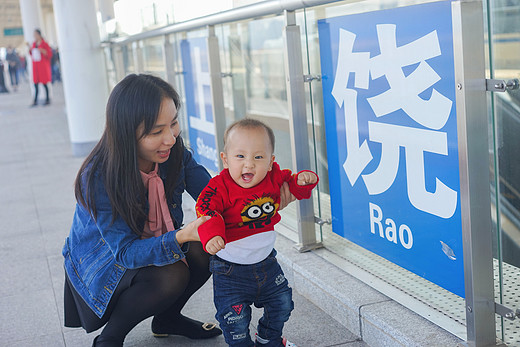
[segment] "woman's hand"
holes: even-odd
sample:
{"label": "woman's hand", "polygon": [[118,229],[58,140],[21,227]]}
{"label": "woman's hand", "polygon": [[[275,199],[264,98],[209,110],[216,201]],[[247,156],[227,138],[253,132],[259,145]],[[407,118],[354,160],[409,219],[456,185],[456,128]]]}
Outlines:
{"label": "woman's hand", "polygon": [[286,207],[288,204],[296,200],[296,197],[290,192],[288,183],[284,182],[280,190],[280,198],[279,211]]}
{"label": "woman's hand", "polygon": [[193,241],[201,241],[198,232],[198,227],[204,223],[212,217],[208,216],[202,216],[195,220],[191,222],[185,226],[181,229],[177,231],[176,236],[177,242],[181,245],[186,242]]}

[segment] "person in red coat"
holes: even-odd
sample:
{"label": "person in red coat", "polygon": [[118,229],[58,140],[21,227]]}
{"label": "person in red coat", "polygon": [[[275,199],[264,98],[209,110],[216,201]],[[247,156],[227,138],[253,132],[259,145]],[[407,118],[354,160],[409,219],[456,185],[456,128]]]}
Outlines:
{"label": "person in red coat", "polygon": [[32,106],[36,106],[38,98],[38,84],[42,83],[46,93],[46,98],[45,105],[50,105],[49,92],[47,85],[52,80],[51,67],[52,50],[45,40],[43,38],[39,29],[34,30],[35,41],[30,49],[32,59],[33,75],[33,80],[35,88],[35,97]]}

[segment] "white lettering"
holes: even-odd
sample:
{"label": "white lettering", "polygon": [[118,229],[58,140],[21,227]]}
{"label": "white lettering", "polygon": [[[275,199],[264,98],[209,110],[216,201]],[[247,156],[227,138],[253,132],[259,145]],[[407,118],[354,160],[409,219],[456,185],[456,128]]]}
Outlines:
{"label": "white lettering", "polygon": [[413,236],[410,227],[405,224],[400,225],[397,233],[396,223],[393,219],[389,218],[385,219],[386,228],[383,232],[383,227],[381,222],[383,218],[383,212],[381,208],[377,205],[369,202],[369,210],[370,230],[372,234],[376,234],[375,229],[377,224],[379,231],[379,235],[381,238],[385,238],[390,242],[398,244],[397,240],[399,237],[399,243],[406,249],[411,249],[413,245]]}
{"label": "white lettering", "polygon": [[386,225],[389,226],[385,229],[385,233],[386,237],[388,240],[397,244],[397,235],[395,222],[392,219],[388,218],[386,220]]}
{"label": "white lettering", "polygon": [[[406,225],[404,224],[399,227],[399,238],[400,242],[404,248],[409,249],[413,246],[413,239],[412,234],[410,228]],[[404,231],[406,231],[407,235],[408,242],[405,243],[404,236]]]}
{"label": "white lettering", "polygon": [[234,322],[235,321],[243,319],[245,317],[242,315],[238,316],[236,316],[227,318],[227,323],[229,324]]}
{"label": "white lettering", "polygon": [[[384,193],[394,184],[401,162],[406,161],[406,172],[407,192],[410,203],[418,210],[444,218],[451,218],[456,211],[458,192],[447,185],[439,178],[430,176],[430,180],[435,179],[435,185],[430,184],[427,191],[425,153],[431,153],[448,156],[448,133],[442,130],[450,117],[453,101],[436,90],[435,85],[442,79],[429,63],[429,59],[440,56],[441,52],[437,31],[433,31],[411,42],[398,45],[396,24],[377,24],[376,29],[380,54],[371,56],[369,52],[354,51],[356,40],[356,34],[339,28],[339,43],[336,73],[331,94],[344,113],[346,143],[347,155],[342,167],[350,183],[353,187],[361,175],[369,195],[378,195]],[[385,77],[389,88],[374,96],[359,100],[358,89],[370,89],[370,81]],[[365,128],[361,129],[358,106],[361,102],[367,101],[376,117],[386,121],[368,121],[368,142]],[[369,173],[365,170],[374,159],[369,144],[378,143],[382,147],[378,167]],[[415,126],[392,124],[401,109],[407,117],[421,126]],[[403,68],[417,64],[413,72],[405,74]],[[431,96],[427,99],[420,95],[431,88]],[[380,219],[376,221],[382,232]],[[372,233],[375,223],[371,222]],[[403,147],[405,155],[400,154]]]}
{"label": "white lettering", "polygon": [[246,336],[246,333],[242,333],[240,334],[234,334],[232,335],[233,340],[238,340],[246,338],[247,334]]}
{"label": "white lettering", "polygon": [[201,156],[206,158],[214,162],[217,168],[218,166],[218,159],[217,150],[205,144],[202,138],[198,137],[197,138],[196,142],[197,146],[197,153]]}
{"label": "white lettering", "polygon": [[[382,212],[381,208],[377,205],[370,203],[369,202],[370,216],[370,225],[371,233],[375,234],[375,225],[377,224],[379,229],[379,233],[382,238],[383,236],[383,228],[381,223],[382,217]],[[377,217],[375,216],[374,211],[378,212],[377,213]]]}

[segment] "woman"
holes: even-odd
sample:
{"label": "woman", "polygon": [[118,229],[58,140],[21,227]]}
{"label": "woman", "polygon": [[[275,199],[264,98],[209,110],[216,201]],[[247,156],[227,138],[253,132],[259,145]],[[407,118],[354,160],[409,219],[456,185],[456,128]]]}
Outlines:
{"label": "woman", "polygon": [[52,82],[51,67],[50,63],[52,56],[52,51],[50,47],[43,38],[39,29],[34,30],[34,36],[35,40],[30,49],[33,65],[32,63],[33,71],[33,80],[35,88],[35,95],[33,104],[31,106],[33,107],[37,105],[38,95],[39,87],[38,89],[38,84],[42,83],[46,93],[46,98],[45,105],[50,105],[49,91],[46,83]]}
{"label": "woman", "polygon": [[[176,110],[180,107],[179,96],[169,84],[159,78],[148,75],[129,75],[116,85],[109,98],[106,110],[106,127],[101,139],[80,168],[75,185],[77,204],[71,230],[63,250],[66,274],[65,293],[65,325],[71,327],[83,327],[88,333],[106,325],[101,334],[94,339],[93,346],[122,346],[125,336],[142,320],[154,315],[151,331],[157,336],[182,335],[194,339],[210,338],[223,333],[215,325],[192,320],[182,315],[181,311],[188,300],[209,278],[209,255],[203,251],[197,231],[198,226],[206,221],[202,217],[182,228],[182,194],[185,189],[195,200],[210,178],[208,172],[194,161],[190,152],[183,147]],[[288,186],[281,189],[283,207],[293,198],[288,191]]]}

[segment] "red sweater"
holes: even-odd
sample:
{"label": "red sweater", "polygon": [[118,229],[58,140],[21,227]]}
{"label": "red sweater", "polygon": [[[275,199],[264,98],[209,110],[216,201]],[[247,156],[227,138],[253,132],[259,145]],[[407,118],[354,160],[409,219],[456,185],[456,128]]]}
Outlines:
{"label": "red sweater", "polygon": [[196,210],[198,217],[205,215],[217,217],[209,220],[198,228],[199,235],[204,249],[208,241],[216,236],[220,236],[228,243],[259,233],[274,230],[274,225],[279,222],[281,218],[278,212],[280,200],[280,188],[284,182],[288,182],[291,193],[299,200],[310,198],[312,190],[318,183],[301,186],[297,184],[297,174],[292,174],[291,170],[286,169],[281,170],[278,164],[274,161],[272,169],[258,185],[250,188],[243,188],[234,182],[227,169],[222,170],[220,174],[211,179],[208,184],[200,194],[197,201]]}

